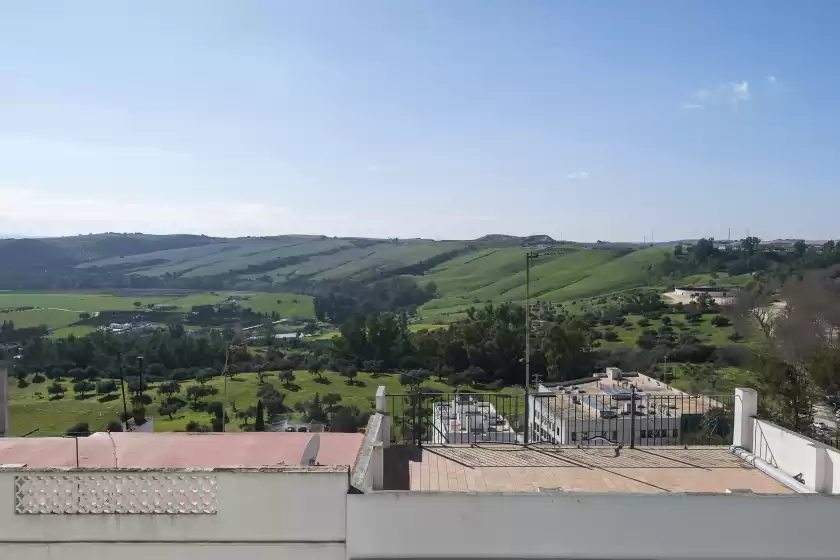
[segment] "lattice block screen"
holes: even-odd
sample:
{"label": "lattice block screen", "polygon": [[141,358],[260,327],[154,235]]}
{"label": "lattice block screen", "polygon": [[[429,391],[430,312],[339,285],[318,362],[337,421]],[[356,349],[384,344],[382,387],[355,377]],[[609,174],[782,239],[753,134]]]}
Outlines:
{"label": "lattice block screen", "polygon": [[215,514],[217,510],[217,483],[215,477],[207,476],[136,474],[125,475],[109,474],[69,474],[65,475],[28,475],[15,477],[15,513],[20,514]]}

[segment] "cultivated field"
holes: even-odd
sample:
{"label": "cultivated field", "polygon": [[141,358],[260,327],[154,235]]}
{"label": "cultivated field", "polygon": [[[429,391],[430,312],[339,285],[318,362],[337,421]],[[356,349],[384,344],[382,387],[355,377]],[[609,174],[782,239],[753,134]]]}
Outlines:
{"label": "cultivated field", "polygon": [[[236,302],[243,307],[262,313],[276,312],[282,317],[314,318],[313,297],[304,295],[287,293],[224,292],[202,292],[186,295],[161,291],[159,296],[149,297],[153,290],[144,290],[142,296],[136,296],[129,293],[112,294],[108,293],[68,292],[48,293],[0,292],[0,321],[12,321],[17,328],[45,325],[53,331],[53,336],[64,337],[71,333],[78,336],[91,332],[94,328],[87,326],[70,326],[80,320],[80,313],[106,313],[110,311],[127,311],[137,309],[135,302],[140,302],[140,309],[148,309],[149,305],[162,304],[174,307],[174,312],[188,312],[193,306],[223,303],[230,295],[249,296],[249,299]],[[19,310],[24,307],[31,307],[35,309]]]}

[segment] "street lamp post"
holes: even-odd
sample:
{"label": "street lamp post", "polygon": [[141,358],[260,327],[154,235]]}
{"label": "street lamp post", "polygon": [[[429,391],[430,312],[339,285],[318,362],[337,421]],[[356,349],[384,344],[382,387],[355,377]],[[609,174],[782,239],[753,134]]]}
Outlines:
{"label": "street lamp post", "polygon": [[527,392],[531,385],[530,364],[530,358],[531,354],[530,345],[531,323],[530,298],[530,265],[531,261],[543,256],[554,256],[563,255],[564,253],[559,251],[541,252],[530,251],[526,253],[526,289],[525,300],[526,314],[525,359],[525,388]]}

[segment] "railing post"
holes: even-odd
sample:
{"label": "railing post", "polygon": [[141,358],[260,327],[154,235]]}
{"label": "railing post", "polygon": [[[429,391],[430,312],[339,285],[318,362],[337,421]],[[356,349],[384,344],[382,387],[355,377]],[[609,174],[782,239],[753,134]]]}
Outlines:
{"label": "railing post", "polygon": [[380,385],[377,390],[375,399],[376,413],[382,416],[381,428],[382,442],[382,447],[389,447],[391,442],[391,417],[387,405],[387,393],[386,386]]}
{"label": "railing post", "polygon": [[635,397],[636,397],[635,390],[634,386],[631,390],[631,400],[630,413],[631,417],[630,422],[630,430],[631,434],[630,448],[634,450],[635,444],[635,414],[636,410]]}
{"label": "railing post", "polygon": [[524,444],[528,445],[530,441],[530,433],[532,428],[532,424],[530,416],[531,403],[530,403],[528,387],[526,385],[525,392],[525,397],[524,410],[525,418],[523,434],[524,434]]}
{"label": "railing post", "polygon": [[742,388],[735,388],[735,406],[733,440],[733,445],[744,449],[753,453],[753,430],[754,417],[757,413],[757,393],[754,389]]}

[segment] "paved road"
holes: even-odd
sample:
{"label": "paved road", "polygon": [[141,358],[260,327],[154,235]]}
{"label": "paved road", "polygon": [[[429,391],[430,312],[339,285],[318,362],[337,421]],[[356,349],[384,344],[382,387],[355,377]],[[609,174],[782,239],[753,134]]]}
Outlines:
{"label": "paved road", "polygon": [[825,404],[818,404],[814,406],[814,418],[815,422],[823,422],[833,430],[837,428],[837,420],[835,416],[833,408],[829,405]]}

